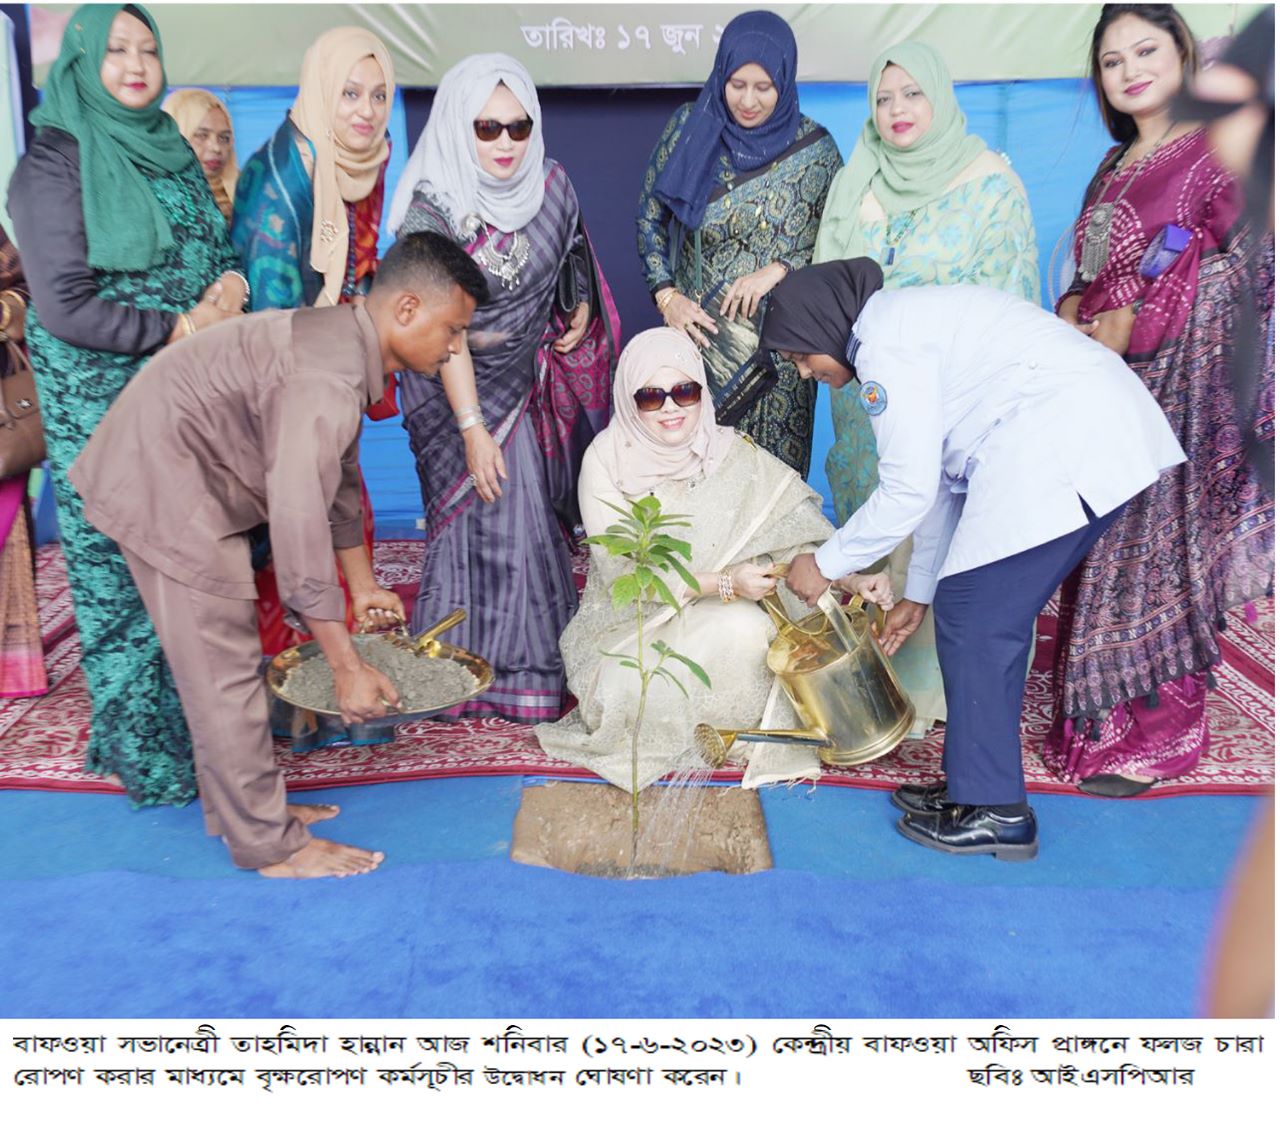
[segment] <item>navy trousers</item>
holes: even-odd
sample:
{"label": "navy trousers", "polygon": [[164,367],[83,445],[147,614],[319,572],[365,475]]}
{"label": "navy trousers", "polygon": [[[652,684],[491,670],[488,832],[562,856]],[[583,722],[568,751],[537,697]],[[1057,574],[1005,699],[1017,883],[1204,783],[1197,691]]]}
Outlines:
{"label": "navy trousers", "polygon": [[1088,525],[1052,541],[986,565],[944,578],[938,584],[933,605],[937,645],[947,707],[943,760],[948,799],[957,804],[1004,805],[1026,801],[1021,749],[1020,726],[1028,662],[1036,617],[1064,579],[1120,514],[1122,506],[1098,518],[1085,504]]}

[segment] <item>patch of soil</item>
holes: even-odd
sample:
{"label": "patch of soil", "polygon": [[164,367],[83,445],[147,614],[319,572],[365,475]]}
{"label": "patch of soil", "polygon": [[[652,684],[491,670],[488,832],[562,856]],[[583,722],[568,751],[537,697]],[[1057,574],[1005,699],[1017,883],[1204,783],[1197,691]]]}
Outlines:
{"label": "patch of soil", "polygon": [[[772,859],[758,792],[737,787],[693,787],[651,786],[640,793],[640,841],[638,859],[632,864],[632,818],[630,794],[613,786],[591,782],[554,782],[525,788],[514,824],[511,857],[516,862],[582,874],[620,878],[652,878],[710,871],[743,874],[771,869]],[[688,806],[692,828],[676,822],[676,832],[657,845],[644,835],[661,803],[660,821],[670,828],[672,803]],[[686,799],[667,797],[673,789],[689,795]]]}

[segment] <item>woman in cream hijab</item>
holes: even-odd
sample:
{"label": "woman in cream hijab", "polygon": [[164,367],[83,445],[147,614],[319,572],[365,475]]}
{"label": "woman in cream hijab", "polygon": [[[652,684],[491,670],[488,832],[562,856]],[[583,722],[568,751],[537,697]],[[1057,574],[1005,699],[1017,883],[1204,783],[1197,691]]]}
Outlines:
{"label": "woman in cream hijab", "polygon": [[192,147],[204,173],[219,209],[230,224],[239,170],[234,145],[234,133],[228,109],[224,102],[212,93],[201,89],[190,88],[173,92],[164,101],[162,109],[176,120],[182,135]]}
{"label": "woman in cream hijab", "polygon": [[[1032,301],[1039,300],[1039,278],[1032,215],[1023,186],[1006,159],[968,131],[943,57],[928,44],[906,41],[886,50],[873,62],[868,82],[868,117],[846,167],[837,175],[826,201],[816,242],[814,263],[867,256],[881,265],[886,289],[926,285],[974,284],[1000,289]],[[855,386],[831,392],[835,440],[824,462],[838,522],[842,524],[870,497],[878,482],[876,443]],[[916,706],[915,737],[947,715],[930,619],[893,658],[894,669]],[[899,589],[904,583],[910,540],[890,558],[890,574]]]}
{"label": "woman in cream hijab", "polygon": [[[340,26],[321,35],[304,55],[298,94],[289,113],[271,138],[244,163],[236,193],[232,236],[251,284],[251,310],[336,305],[366,293],[377,267],[377,242],[382,213],[385,169],[391,152],[386,128],[395,91],[393,65],[386,47],[369,30]],[[259,614],[264,653],[272,655],[298,642],[299,636],[285,625],[270,565],[258,570]],[[395,415],[395,386],[389,379],[387,398],[368,411],[375,420]],[[364,498],[365,544],[372,553],[373,517],[366,491]],[[255,565],[270,551],[264,536],[255,540]]]}
{"label": "woman in cream hijab", "polygon": [[[297,99],[275,134],[244,165],[237,188],[233,239],[249,274],[253,310],[334,305],[366,291],[376,268],[377,235],[381,220],[385,168],[391,151],[386,128],[395,91],[393,63],[383,42],[366,29],[345,26],[322,34],[305,53]],[[352,235],[357,245],[354,259],[349,255]]]}
{"label": "woman in cream hijab", "polygon": [[[689,527],[678,532],[693,548],[689,569],[699,584],[695,593],[673,576],[666,579],[681,605],[679,612],[659,603],[646,609],[645,643],[660,641],[698,663],[710,677],[709,689],[680,668],[688,697],[662,679],[650,684],[641,738],[640,786],[668,772],[690,743],[696,723],[705,722],[732,729],[799,726],[765,663],[774,623],[756,601],[778,588],[768,569],[822,543],[832,531],[815,494],[794,470],[749,439],[717,423],[702,354],[681,331],[662,326],[636,335],[621,354],[615,383],[613,419],[586,452],[579,481],[579,502],[587,535],[601,534],[616,518],[615,507],[652,494],[666,513],[683,515]],[[622,788],[631,787],[630,738],[640,692],[636,673],[605,654],[635,652],[635,610],[613,608],[609,589],[628,563],[593,545],[587,583],[579,611],[560,639],[569,686],[580,705],[560,722],[535,728],[544,751],[587,767]],[[819,774],[818,760],[809,747],[744,745],[752,754],[745,781],[749,785]],[[871,599],[891,604],[885,575],[852,575],[841,584]]]}

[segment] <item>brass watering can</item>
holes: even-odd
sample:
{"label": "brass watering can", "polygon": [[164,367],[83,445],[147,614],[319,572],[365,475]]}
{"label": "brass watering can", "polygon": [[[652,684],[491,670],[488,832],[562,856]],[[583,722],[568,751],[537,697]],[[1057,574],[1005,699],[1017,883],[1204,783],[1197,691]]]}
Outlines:
{"label": "brass watering can", "polygon": [[778,679],[808,733],[826,736],[830,744],[818,750],[821,760],[832,766],[848,766],[872,761],[892,751],[904,739],[914,720],[914,708],[884,656],[860,597],[854,596],[849,605],[841,607],[829,590],[819,600],[817,609],[797,622],[790,620],[776,592],[760,602],[779,629],[765,660]]}
{"label": "brass watering can", "polygon": [[[699,723],[693,735],[693,749],[713,768],[721,767],[736,740],[813,745],[826,764],[843,767],[871,761],[892,751],[903,740],[914,720],[914,709],[883,654],[861,598],[854,596],[848,606],[841,607],[829,589],[817,602],[818,608],[797,623],[790,620],[776,592],[760,600],[779,631],[765,659],[770,670],[777,676],[805,729],[797,730],[726,730]],[[778,576],[785,576],[785,566],[780,566]]]}

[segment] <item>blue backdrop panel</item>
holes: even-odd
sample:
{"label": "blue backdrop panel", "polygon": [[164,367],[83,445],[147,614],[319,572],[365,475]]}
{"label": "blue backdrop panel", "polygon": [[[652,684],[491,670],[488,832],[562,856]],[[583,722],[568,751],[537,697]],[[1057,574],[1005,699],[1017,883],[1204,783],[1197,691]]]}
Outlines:
{"label": "blue backdrop panel", "polygon": [[[644,284],[635,247],[634,210],[645,163],[668,115],[695,92],[687,88],[628,90],[549,89],[541,93],[547,149],[564,164],[575,186],[598,253],[620,309],[625,338],[659,322]],[[1037,231],[1043,302],[1062,287],[1049,279],[1054,249],[1077,214],[1085,185],[1109,143],[1094,103],[1090,85],[1080,79],[960,85],[956,93],[972,130],[994,148],[1008,154],[1029,195]],[[422,511],[417,479],[400,419],[365,425],[362,462],[381,537],[414,535]],[[260,87],[221,90],[234,118],[239,158],[243,162],[275,130],[294,99],[294,88]],[[803,84],[800,89],[803,112],[826,125],[847,157],[866,119],[866,84]],[[392,157],[387,179],[389,197],[429,112],[432,91],[398,91],[390,120]],[[811,483],[823,496],[831,518],[830,493],[822,463],[832,439],[828,392],[820,390]]]}

